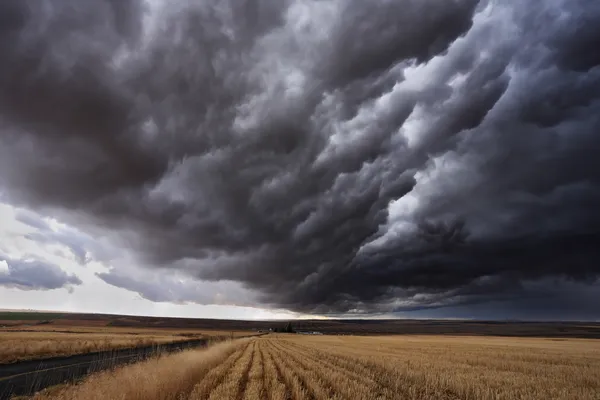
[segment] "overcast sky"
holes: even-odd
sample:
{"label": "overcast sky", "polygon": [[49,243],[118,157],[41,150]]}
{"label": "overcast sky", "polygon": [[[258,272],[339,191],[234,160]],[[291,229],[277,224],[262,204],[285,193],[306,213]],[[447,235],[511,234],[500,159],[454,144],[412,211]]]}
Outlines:
{"label": "overcast sky", "polygon": [[600,319],[600,116],[600,2],[593,0],[551,0],[533,3],[520,0],[184,0],[3,0],[0,11],[0,308],[36,308],[75,311],[236,318],[284,318],[309,315],[551,319]]}

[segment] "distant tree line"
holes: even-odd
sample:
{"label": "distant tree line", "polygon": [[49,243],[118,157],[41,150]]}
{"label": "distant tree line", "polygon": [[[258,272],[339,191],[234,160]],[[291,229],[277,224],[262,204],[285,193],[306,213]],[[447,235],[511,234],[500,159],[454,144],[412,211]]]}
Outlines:
{"label": "distant tree line", "polygon": [[273,332],[284,333],[295,333],[295,331],[293,327],[291,322],[288,322],[286,326],[284,327],[275,327],[273,330]]}

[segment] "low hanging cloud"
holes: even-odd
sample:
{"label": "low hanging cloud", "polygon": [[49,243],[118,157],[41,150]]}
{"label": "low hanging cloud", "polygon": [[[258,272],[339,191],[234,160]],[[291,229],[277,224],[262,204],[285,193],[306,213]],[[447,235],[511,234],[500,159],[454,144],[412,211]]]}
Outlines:
{"label": "low hanging cloud", "polygon": [[[522,1],[444,0],[361,1],[187,0],[175,6],[165,1],[65,0],[61,1],[6,0],[0,6],[0,118],[0,187],[11,204],[44,210],[83,230],[107,233],[152,274],[157,267],[205,281],[237,282],[256,294],[257,303],[296,311],[325,313],[403,311],[530,298],[531,287],[551,281],[568,288],[572,282],[596,286],[600,269],[600,138],[597,133],[600,126],[600,3],[589,0],[555,0],[537,4]],[[125,283],[117,269],[103,279],[139,292],[144,280]]]}
{"label": "low hanging cloud", "polygon": [[81,285],[82,281],[74,274],[68,274],[59,267],[53,264],[37,260],[25,259],[11,259],[0,254],[0,286],[25,290],[48,290],[65,288],[72,291],[74,286]]}
{"label": "low hanging cloud", "polygon": [[28,210],[18,209],[15,213],[14,220],[34,229],[24,235],[25,238],[39,245],[56,245],[64,247],[72,255],[76,262],[83,266],[87,265],[90,261],[109,262],[123,256],[123,251],[111,245],[102,237],[95,236],[95,237],[63,224],[55,224],[55,226],[51,226],[46,218],[38,214]]}
{"label": "low hanging cloud", "polygon": [[166,302],[180,304],[227,305],[252,306],[256,304],[253,293],[243,289],[237,284],[233,282],[197,282],[184,275],[171,272],[170,274],[163,271],[146,271],[130,267],[119,267],[106,272],[97,273],[96,276],[110,285],[138,293],[141,297],[154,302]]}

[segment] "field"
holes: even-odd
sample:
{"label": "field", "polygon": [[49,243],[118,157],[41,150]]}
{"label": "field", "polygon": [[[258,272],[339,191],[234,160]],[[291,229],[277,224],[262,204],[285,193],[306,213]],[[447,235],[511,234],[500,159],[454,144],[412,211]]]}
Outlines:
{"label": "field", "polygon": [[214,399],[519,399],[600,399],[600,342],[595,340],[449,336],[320,336],[285,334],[270,334],[262,337],[240,339],[218,344],[208,349],[188,351],[92,375],[80,384],[52,389],[36,395],[35,399]]}
{"label": "field", "polygon": [[62,318],[65,315],[61,313],[28,312],[22,312],[0,311],[0,321],[25,321],[46,320],[50,320]]}
{"label": "field", "polygon": [[[301,331],[318,331],[329,334],[371,335],[376,334],[406,334],[417,335],[421,334],[444,335],[482,335],[516,337],[596,338],[600,338],[600,323],[560,322],[479,321],[429,320],[342,319],[294,320],[294,327]],[[117,328],[157,330],[196,331],[251,331],[280,328],[286,325],[284,321],[251,321],[133,316],[120,315],[34,312],[16,312],[2,311],[0,315],[0,331],[12,327],[18,329],[69,329],[73,327]]]}
{"label": "field", "polygon": [[[173,399],[556,399],[600,400],[600,323],[447,321],[389,320],[301,320],[292,322],[296,331],[319,331],[325,335],[275,334],[243,338],[234,338],[283,328],[287,321],[236,321],[61,313],[3,312],[0,316],[0,370],[14,382],[21,373],[9,372],[16,361],[35,359],[35,369],[42,358],[150,345],[211,337],[213,345],[205,349],[168,354],[89,375],[78,372],[66,379],[77,383],[51,387],[34,396],[38,399]],[[45,379],[56,370],[49,369],[41,376],[35,371],[30,379]],[[65,380],[53,374],[54,382],[35,386],[41,389]],[[78,356],[73,366],[81,365],[84,356]],[[0,388],[8,381],[0,376]],[[70,364],[61,369],[71,374]]]}
{"label": "field", "polygon": [[131,347],[138,347],[185,340],[189,341],[190,337],[166,333],[138,333],[134,332],[112,333],[74,333],[52,332],[9,332],[0,332],[0,364],[31,359],[70,355]]}
{"label": "field", "polygon": [[59,356],[66,356],[101,351],[135,347],[140,347],[210,337],[226,337],[248,335],[249,332],[241,332],[185,330],[129,328],[97,327],[85,327],[71,326],[67,328],[53,325],[40,325],[20,329],[15,327],[0,329],[0,365],[5,363]]}

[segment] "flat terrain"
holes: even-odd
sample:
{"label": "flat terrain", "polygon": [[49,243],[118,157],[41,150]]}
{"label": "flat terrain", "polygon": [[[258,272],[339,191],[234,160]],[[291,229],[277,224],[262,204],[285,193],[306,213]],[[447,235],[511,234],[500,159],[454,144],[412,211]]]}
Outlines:
{"label": "flat terrain", "polygon": [[[383,320],[308,320],[292,321],[296,331],[317,331],[324,335],[281,334],[271,333],[264,336],[239,339],[234,338],[282,328],[288,321],[241,321],[143,317],[112,315],[20,312],[0,312],[0,371],[6,370],[1,381],[24,394],[66,380],[83,379],[81,384],[48,388],[34,396],[40,399],[270,399],[564,399],[600,400],[600,339],[600,324],[594,323]],[[174,342],[215,343],[216,337],[230,339],[202,350],[190,350],[157,357],[152,348],[130,351],[117,349],[145,347]],[[27,363],[45,363],[47,371],[31,372]],[[88,373],[134,361],[140,362],[101,372]],[[65,360],[44,358],[77,355]],[[15,373],[15,368],[30,372]],[[112,353],[90,354],[106,350]],[[167,345],[176,350],[179,345]]]}
{"label": "flat terrain", "polygon": [[81,354],[67,357],[58,357],[41,360],[26,361],[8,364],[0,364],[0,400],[8,399],[16,395],[31,395],[42,389],[69,382],[74,382],[90,374],[123,365],[142,361],[142,360],[177,351],[188,350],[192,348],[203,347],[210,343],[210,339],[193,339],[195,340],[172,342],[157,346],[140,347]]}
{"label": "flat terrain", "polygon": [[20,322],[25,321],[47,320],[63,318],[65,314],[63,313],[32,312],[6,311],[0,311],[0,321],[9,321],[14,323],[16,321]]}
{"label": "flat terrain", "polygon": [[[295,330],[317,331],[329,334],[369,335],[378,334],[392,335],[403,334],[417,335],[422,334],[441,335],[477,335],[526,337],[600,338],[600,322],[525,322],[511,321],[505,322],[489,321],[433,320],[367,320],[363,319],[345,320],[333,319],[315,320],[299,320],[293,322]],[[209,331],[243,331],[273,329],[285,327],[285,321],[250,321],[180,318],[151,317],[95,314],[16,312],[0,312],[0,330],[10,328],[24,330],[37,329],[42,326],[43,330],[54,329],[69,329],[73,327],[118,328],[129,328],[146,329],[152,332],[168,329],[180,332]]]}
{"label": "flat terrain", "polygon": [[446,336],[319,336],[284,334],[271,334],[265,336],[222,343],[205,350],[188,351],[93,375],[79,385],[56,388],[37,395],[36,399],[281,399],[575,399],[588,400],[600,398],[600,341],[575,339],[560,339]]}
{"label": "flat terrain", "polygon": [[22,325],[0,328],[0,365],[21,361],[73,355],[111,350],[158,345],[174,342],[180,342],[203,338],[208,339],[217,337],[246,336],[250,331],[189,330],[181,329],[172,329],[126,328],[96,325],[84,326],[45,323],[37,325]]}
{"label": "flat terrain", "polygon": [[[190,337],[167,332],[163,333],[158,332],[153,334],[145,332],[139,333],[135,332],[109,333],[99,332],[95,333],[32,332],[5,331],[0,333],[0,364],[11,363],[18,361],[70,355],[118,349],[156,345],[172,342],[190,340]],[[203,337],[199,333],[198,338]]]}

